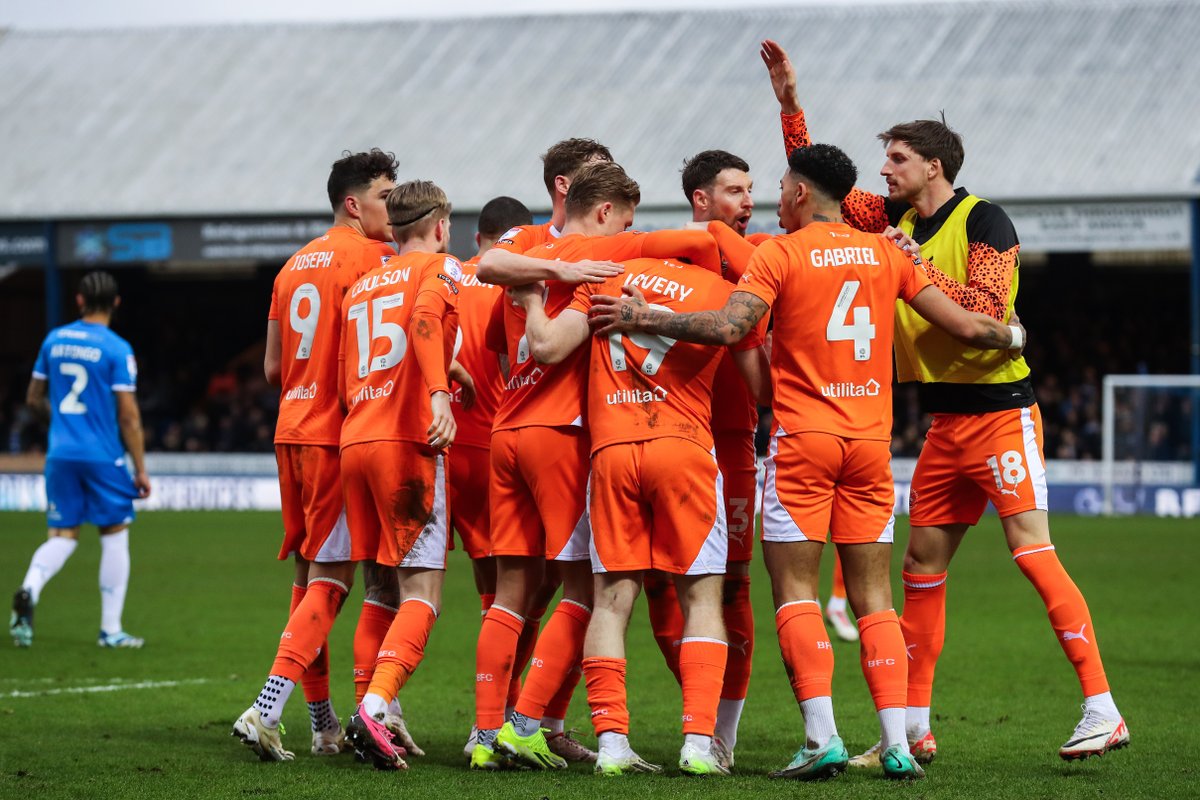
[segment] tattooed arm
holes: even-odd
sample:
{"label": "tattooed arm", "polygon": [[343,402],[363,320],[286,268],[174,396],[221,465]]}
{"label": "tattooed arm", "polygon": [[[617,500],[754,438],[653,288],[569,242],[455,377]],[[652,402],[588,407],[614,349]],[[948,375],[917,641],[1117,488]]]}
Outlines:
{"label": "tattooed arm", "polygon": [[617,332],[644,331],[680,340],[703,344],[728,345],[740,341],[768,311],[768,305],[756,295],[747,292],[735,291],[722,309],[687,313],[675,313],[659,311],[649,308],[640,290],[624,285],[622,297],[593,295],[590,320],[597,336]]}

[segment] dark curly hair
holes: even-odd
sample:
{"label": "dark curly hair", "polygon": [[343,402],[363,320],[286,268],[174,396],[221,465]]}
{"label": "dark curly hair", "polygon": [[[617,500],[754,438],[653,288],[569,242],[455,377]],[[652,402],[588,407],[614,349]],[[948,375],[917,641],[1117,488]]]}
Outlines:
{"label": "dark curly hair", "polygon": [[684,161],[682,172],[682,188],[689,204],[692,204],[694,192],[698,189],[710,190],[720,172],[726,169],[734,169],[749,173],[749,164],[742,158],[723,150],[705,150]]}
{"label": "dark curly hair", "polygon": [[329,200],[334,211],[338,211],[347,196],[368,187],[372,181],[381,176],[387,176],[391,181],[396,181],[398,164],[393,153],[384,151],[373,147],[370,151],[354,153],[343,151],[342,157],[333,163],[327,184]]}
{"label": "dark curly hair", "polygon": [[789,155],[788,164],[791,171],[802,178],[814,188],[840,204],[852,190],[857,179],[857,170],[854,164],[844,151],[835,146],[827,144],[814,144],[809,146],[797,148]]}

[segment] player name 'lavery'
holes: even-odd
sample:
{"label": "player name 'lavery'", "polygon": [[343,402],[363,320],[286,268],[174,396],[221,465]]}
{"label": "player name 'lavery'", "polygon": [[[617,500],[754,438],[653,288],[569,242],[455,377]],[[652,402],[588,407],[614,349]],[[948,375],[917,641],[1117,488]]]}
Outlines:
{"label": "player name 'lavery'", "polygon": [[331,266],[333,262],[334,255],[333,251],[320,251],[309,253],[299,254],[294,257],[292,265],[290,269],[294,271],[323,268]]}
{"label": "player name 'lavery'", "polygon": [[874,249],[862,247],[845,247],[843,248],[815,249],[811,250],[809,256],[812,266],[816,268],[831,267],[849,265],[879,265]]}
{"label": "player name 'lavery'", "polygon": [[350,293],[352,297],[361,293],[379,287],[393,285],[397,283],[408,281],[411,271],[411,267],[377,273],[373,273],[365,277],[353,286]]}
{"label": "player name 'lavery'", "polygon": [[649,292],[670,297],[683,302],[694,290],[678,282],[670,280],[662,276],[647,274],[629,275],[625,281],[625,285],[633,287],[640,287]]}

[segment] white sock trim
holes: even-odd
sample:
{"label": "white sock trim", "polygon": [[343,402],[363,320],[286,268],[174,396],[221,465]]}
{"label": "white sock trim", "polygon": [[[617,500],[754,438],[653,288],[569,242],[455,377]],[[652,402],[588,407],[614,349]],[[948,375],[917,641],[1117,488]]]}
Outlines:
{"label": "white sock trim", "polygon": [[931,589],[936,588],[946,583],[947,575],[943,575],[939,580],[920,581],[904,579],[902,582],[904,587],[914,589]]}
{"label": "white sock trim", "polygon": [[820,604],[819,600],[813,599],[811,600],[797,600],[784,603],[777,608],[775,613],[777,614],[784,609],[793,606],[804,604],[812,604],[820,608]]}
{"label": "white sock trim", "polygon": [[718,639],[706,637],[685,637],[680,640],[680,645],[692,642],[706,642],[720,645],[724,647],[728,647],[728,643]]}
{"label": "white sock trim", "polygon": [[395,613],[398,609],[398,608],[379,601],[368,599],[363,600],[364,605],[371,605]]}
{"label": "white sock trim", "polygon": [[1038,553],[1055,550],[1055,546],[1051,544],[1045,546],[1023,552],[1019,554],[1015,554],[1011,557],[1015,562],[1018,558]]}
{"label": "white sock trim", "polygon": [[439,614],[437,607],[431,602],[425,599],[416,597],[412,597],[404,600],[401,604],[401,606],[408,603],[413,602],[421,603],[427,606],[433,613],[436,619]]}
{"label": "white sock trim", "polygon": [[572,600],[564,598],[560,601],[560,605],[565,604],[569,604],[577,607],[583,610],[590,615],[592,613],[592,609],[586,605],[577,601]]}
{"label": "white sock trim", "polygon": [[525,617],[508,608],[495,603],[494,602],[488,611],[496,610],[504,613],[514,618],[523,624],[526,622]]}
{"label": "white sock trim", "polygon": [[348,594],[349,592],[349,587],[342,581],[329,577],[317,577],[312,579],[308,582],[308,586],[310,587],[317,583],[328,583],[338,587]]}

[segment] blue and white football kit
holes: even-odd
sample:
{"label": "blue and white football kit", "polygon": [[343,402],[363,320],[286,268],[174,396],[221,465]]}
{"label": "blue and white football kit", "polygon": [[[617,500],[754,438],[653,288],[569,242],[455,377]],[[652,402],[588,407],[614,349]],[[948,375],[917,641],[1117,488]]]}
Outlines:
{"label": "blue and white football kit", "polygon": [[137,367],[130,344],[103,324],[78,321],[52,330],[43,343],[33,370],[33,378],[47,381],[51,421],[45,473],[49,526],[57,528],[74,528],[87,521],[103,527],[128,523],[134,519],[132,500],[139,494],[128,471],[118,423],[115,392],[135,392]]}

